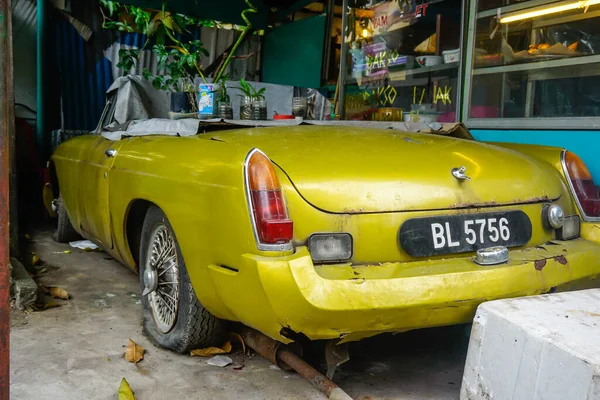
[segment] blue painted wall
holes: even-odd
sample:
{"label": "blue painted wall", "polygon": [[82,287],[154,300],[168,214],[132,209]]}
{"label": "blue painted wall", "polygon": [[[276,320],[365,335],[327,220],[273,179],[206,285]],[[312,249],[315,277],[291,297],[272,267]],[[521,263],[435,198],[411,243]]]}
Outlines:
{"label": "blue painted wall", "polygon": [[469,130],[475,139],[480,141],[503,142],[530,144],[535,144],[560,147],[568,149],[578,155],[586,164],[592,175],[596,185],[600,185],[600,131],[534,130]]}

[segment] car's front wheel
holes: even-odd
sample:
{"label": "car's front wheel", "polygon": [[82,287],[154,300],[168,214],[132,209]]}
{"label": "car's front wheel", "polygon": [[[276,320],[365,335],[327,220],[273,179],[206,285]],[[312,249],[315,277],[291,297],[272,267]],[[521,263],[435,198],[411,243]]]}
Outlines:
{"label": "car's front wheel", "polygon": [[153,206],[148,209],[143,225],[139,260],[140,280],[142,289],[143,319],[145,333],[158,345],[182,353],[188,352],[193,349],[222,344],[220,340],[224,331],[224,322],[208,312],[197,299],[188,274],[175,234],[169,221],[160,208]]}

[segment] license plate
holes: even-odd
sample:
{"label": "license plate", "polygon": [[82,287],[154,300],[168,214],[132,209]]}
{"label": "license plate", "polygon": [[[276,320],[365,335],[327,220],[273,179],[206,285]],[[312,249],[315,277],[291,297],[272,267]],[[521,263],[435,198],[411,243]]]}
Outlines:
{"label": "license plate", "polygon": [[523,246],[531,240],[532,230],[532,225],[527,215],[522,211],[510,211],[504,212],[417,218],[405,221],[400,228],[398,235],[399,244],[410,256],[421,257],[454,253],[473,252],[478,249],[498,245],[509,247]]}

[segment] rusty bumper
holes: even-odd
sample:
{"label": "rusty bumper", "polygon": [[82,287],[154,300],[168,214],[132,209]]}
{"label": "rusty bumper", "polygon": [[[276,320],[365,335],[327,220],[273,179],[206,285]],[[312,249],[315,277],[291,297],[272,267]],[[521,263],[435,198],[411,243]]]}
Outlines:
{"label": "rusty bumper", "polygon": [[344,265],[314,266],[306,247],[299,247],[292,256],[276,258],[244,255],[244,264],[236,274],[213,267],[209,273],[221,300],[235,318],[275,339],[285,342],[291,341],[282,335],[282,328],[302,333],[311,339],[338,339],[352,341],[382,333],[470,322],[478,305],[489,300],[592,287],[597,286],[600,272],[600,245],[582,238],[569,241],[556,241],[540,246],[510,251],[509,263],[484,268],[472,262],[472,257],[359,266]]}

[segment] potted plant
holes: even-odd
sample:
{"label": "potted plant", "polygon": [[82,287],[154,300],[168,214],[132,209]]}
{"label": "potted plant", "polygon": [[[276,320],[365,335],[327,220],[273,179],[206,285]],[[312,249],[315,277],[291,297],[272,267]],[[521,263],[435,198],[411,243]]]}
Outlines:
{"label": "potted plant", "polygon": [[267,113],[266,100],[264,94],[267,89],[263,88],[257,91],[256,89],[243,79],[240,79],[240,86],[235,88],[240,90],[243,94],[238,95],[241,97],[240,110],[240,119],[244,119],[247,120],[252,119],[254,120],[267,119]]}
{"label": "potted plant", "polygon": [[228,78],[228,74],[221,77],[219,82],[217,82],[219,85],[218,89],[221,89],[217,92],[218,98],[217,97],[218,104],[217,113],[217,117],[223,119],[233,119],[233,114],[230,96],[227,92],[227,87],[226,82]]}
{"label": "potted plant", "polygon": [[[165,10],[167,2],[163,1],[162,10],[151,11],[137,7],[124,5],[113,1],[101,0],[101,10],[103,17],[103,27],[109,29],[116,29],[126,32],[137,32],[145,34],[147,39],[141,49],[120,49],[119,54],[119,62],[116,66],[128,72],[137,65],[141,52],[152,42],[156,43],[152,46],[152,51],[157,57],[158,72],[154,77],[146,68],[141,72],[145,78],[152,81],[153,86],[157,89],[171,92],[171,113],[176,117],[187,116],[198,111],[198,89],[194,84],[194,78],[199,75],[206,84],[201,64],[201,57],[209,54],[199,40],[192,40],[185,43],[177,39],[177,34],[189,33],[190,28],[209,24],[209,22],[177,14],[173,14]],[[112,19],[115,14],[119,19]],[[211,93],[210,99],[215,98]],[[211,108],[215,105],[210,103]]]}
{"label": "potted plant", "polygon": [[[241,14],[242,18],[247,24],[222,63],[213,74],[213,83],[207,82],[200,63],[202,55],[209,55],[199,40],[193,40],[184,45],[176,36],[185,32],[193,26],[215,26],[216,22],[202,20],[166,11],[166,0],[162,1],[162,10],[150,11],[137,7],[124,5],[108,0],[100,0],[103,19],[103,27],[129,32],[139,32],[145,34],[147,38],[142,50],[153,40],[156,44],[152,47],[152,51],[157,54],[159,74],[154,76],[144,68],[143,74],[145,78],[151,80],[155,88],[172,92],[172,114],[177,117],[186,116],[191,112],[197,112],[198,117],[211,117],[217,113],[216,99],[226,101],[230,96],[220,93],[225,81],[223,74],[234,54],[246,35],[252,30],[252,25],[246,14],[259,12],[249,0],[244,0],[248,7]],[[120,49],[119,54],[120,60],[117,66],[127,72],[135,66],[140,56],[140,49]],[[201,77],[204,83],[194,87],[194,79],[197,75]],[[263,90],[260,96],[254,96],[264,104]],[[116,21],[110,18],[115,14],[120,18]],[[266,106],[261,108],[266,119]],[[103,10],[107,11],[107,16]]]}
{"label": "potted plant", "polygon": [[[181,117],[198,111],[197,104],[197,89],[194,84],[194,78],[197,73],[204,79],[200,66],[200,59],[203,54],[208,56],[208,52],[199,40],[194,40],[180,46],[166,46],[162,44],[155,44],[151,49],[157,56],[158,74],[154,76],[146,69],[142,70],[145,79],[152,81],[153,86],[157,89],[171,92],[171,112]],[[116,66],[127,71],[133,68],[139,58],[140,49],[120,49],[119,54],[120,61]]]}

